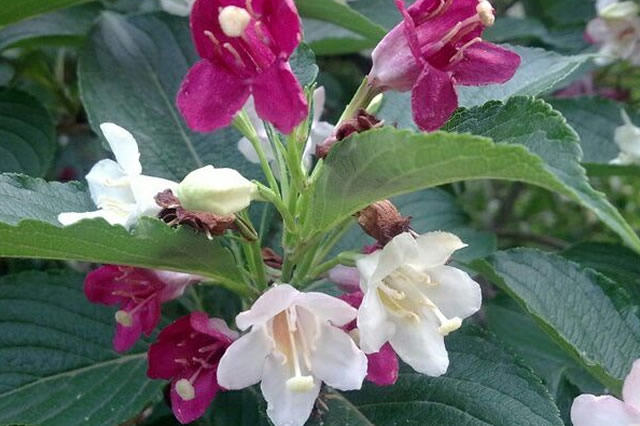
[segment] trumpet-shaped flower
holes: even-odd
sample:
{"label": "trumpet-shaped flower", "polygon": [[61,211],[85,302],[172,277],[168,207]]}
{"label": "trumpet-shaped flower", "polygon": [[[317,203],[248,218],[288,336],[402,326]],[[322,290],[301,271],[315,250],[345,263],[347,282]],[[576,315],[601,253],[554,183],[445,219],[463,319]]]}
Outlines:
{"label": "trumpet-shaped flower", "polygon": [[180,296],[188,285],[201,281],[200,277],[188,274],[166,271],[111,265],[107,265],[90,272],[85,279],[84,286],[85,294],[90,302],[108,305],[119,305],[120,309],[115,314],[117,325],[113,343],[116,350],[121,353],[131,348],[143,333],[148,336],[158,324],[161,312],[161,305]]}
{"label": "trumpet-shaped flower", "polygon": [[640,164],[640,128],[634,125],[625,110],[621,110],[621,113],[624,124],[615,129],[614,139],[620,150],[619,156],[609,163],[620,165]]}
{"label": "trumpet-shaped flower", "polygon": [[342,300],[320,293],[301,293],[286,283],[272,288],[261,296],[248,311],[240,313],[236,318],[236,323],[240,329],[250,331],[232,344],[222,358],[218,368],[218,383],[226,389],[240,389],[261,382],[261,390],[268,404],[267,414],[276,426],[302,426],[309,417],[320,389],[321,382],[340,390],[351,390],[360,388],[367,371],[367,359],[346,332],[339,328],[353,321],[357,311]]}
{"label": "trumpet-shaped flower", "polygon": [[450,117],[458,106],[456,85],[477,86],[507,82],[511,78],[520,64],[520,57],[513,52],[482,40],[481,36],[484,28],[493,25],[495,19],[491,4],[485,0],[419,0],[406,10],[403,1],[395,0],[405,19],[387,34],[372,53],[373,66],[369,76],[369,84],[378,90],[412,91],[412,108],[415,122],[423,130],[431,131],[440,128]]}
{"label": "trumpet-shaped flower", "polygon": [[624,381],[622,393],[623,401],[611,396],[596,396],[589,394],[584,394],[577,397],[573,402],[571,409],[571,420],[574,426],[636,426],[640,424],[640,360],[636,360],[633,364],[631,371]]}
{"label": "trumpet-shaped flower", "polygon": [[[319,121],[323,111],[326,97],[325,90],[322,86],[314,91],[313,99],[314,111],[310,134],[305,146],[303,153],[303,165],[307,170],[311,167],[312,155],[315,153],[316,145],[327,139],[334,132],[334,126],[327,122]],[[272,162],[276,159],[271,147],[264,124],[256,112],[255,106],[252,96],[245,106],[245,110],[258,135],[263,150],[268,161]],[[250,162],[258,164],[259,158],[252,144],[248,139],[243,137],[238,143],[238,149]]]}
{"label": "trumpet-shaped flower", "polygon": [[399,357],[417,371],[432,376],[439,376],[446,372],[449,362],[448,355],[444,343],[444,336],[459,328],[463,319],[475,313],[481,306],[481,293],[479,285],[463,271],[445,264],[453,252],[466,246],[456,235],[443,232],[431,232],[415,238],[408,232],[395,237],[382,249],[356,261],[361,277],[360,286],[365,295],[358,312],[357,325],[360,332],[360,346],[365,353],[376,353],[388,341]]}
{"label": "trumpet-shaped flower", "polygon": [[237,337],[237,333],[229,329],[223,320],[215,318],[208,318],[206,314],[201,312],[194,312],[171,324],[160,333],[156,342],[151,345],[148,354],[148,370],[147,374],[150,378],[171,380],[170,391],[171,406],[175,416],[183,424],[190,423],[203,415],[221,387],[219,386],[216,376],[218,364],[224,352]]}
{"label": "trumpet-shaped flower", "polygon": [[92,199],[99,210],[93,212],[79,213],[61,213],[58,217],[59,222],[65,225],[70,225],[83,219],[102,218],[113,225],[118,224],[128,228],[135,224],[140,216],[155,216],[160,210],[154,199],[155,195],[163,190],[176,188],[177,183],[164,179],[142,175],[142,167],[139,160],[140,155],[137,144],[133,136],[126,130],[112,123],[103,123],[100,127],[117,161],[109,159],[101,160],[94,166],[86,177]]}
{"label": "trumpet-shaped flower", "polygon": [[183,82],[177,98],[178,107],[189,126],[196,131],[211,131],[228,125],[252,94],[258,116],[271,123],[283,133],[290,133],[294,127],[306,118],[308,107],[302,88],[291,70],[288,59],[301,40],[300,20],[293,0],[198,0],[192,9],[191,18],[192,35],[198,52],[202,59],[190,69]]}
{"label": "trumpet-shaped flower", "polygon": [[236,169],[222,168],[217,169],[209,165],[189,173],[177,187],[177,197],[184,208],[188,210],[212,213],[218,215],[225,216],[233,214],[249,206],[251,201],[259,198],[257,186],[245,178]]}

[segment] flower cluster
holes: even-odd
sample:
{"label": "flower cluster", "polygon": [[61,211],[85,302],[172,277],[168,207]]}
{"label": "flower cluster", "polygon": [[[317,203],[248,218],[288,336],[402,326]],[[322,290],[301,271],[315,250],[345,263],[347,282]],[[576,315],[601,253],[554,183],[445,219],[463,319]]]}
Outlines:
{"label": "flower cluster", "polygon": [[627,60],[636,65],[640,65],[640,7],[635,1],[603,0],[597,0],[596,5],[598,16],[588,24],[586,31],[586,38],[593,43],[600,45],[599,57],[595,61],[601,65],[605,65],[617,60]]}

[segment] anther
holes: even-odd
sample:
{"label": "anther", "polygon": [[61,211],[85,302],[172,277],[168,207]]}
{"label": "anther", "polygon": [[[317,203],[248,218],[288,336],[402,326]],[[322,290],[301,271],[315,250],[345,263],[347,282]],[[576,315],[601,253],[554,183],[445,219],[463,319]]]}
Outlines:
{"label": "anther", "polygon": [[236,38],[242,36],[244,32],[251,20],[251,16],[247,10],[243,8],[235,6],[225,6],[220,12],[218,17],[219,23],[224,34],[229,37]]}
{"label": "anther", "polygon": [[175,387],[176,393],[185,401],[189,401],[195,399],[195,390],[193,386],[189,380],[185,379],[181,379],[176,382]]}
{"label": "anther", "polygon": [[116,322],[124,327],[131,327],[133,322],[131,315],[127,312],[123,310],[118,310],[115,314],[115,318]]}

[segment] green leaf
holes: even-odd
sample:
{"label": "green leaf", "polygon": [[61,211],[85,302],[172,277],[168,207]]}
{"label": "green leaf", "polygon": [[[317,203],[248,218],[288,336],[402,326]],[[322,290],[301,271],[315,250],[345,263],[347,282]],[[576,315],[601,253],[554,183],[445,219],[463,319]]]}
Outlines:
{"label": "green leaf", "polygon": [[49,183],[24,176],[0,175],[0,197],[6,201],[0,204],[0,257],[39,258],[107,263],[195,273],[207,277],[224,285],[235,291],[242,292],[247,290],[240,284],[242,277],[229,250],[223,247],[219,239],[210,240],[185,228],[173,229],[157,219],[143,218],[132,233],[119,226],[111,226],[103,220],[87,220],[62,228],[57,221],[57,215],[62,212],[75,211],[93,211],[95,207],[80,185],[76,184]]}
{"label": "green leaf", "polygon": [[82,292],[83,275],[68,271],[28,272],[0,277],[0,332],[2,348],[0,355],[3,370],[0,374],[0,424],[42,424],[50,426],[64,426],[80,424],[103,425],[120,424],[140,413],[148,403],[160,397],[164,382],[146,379],[146,351],[149,343],[141,340],[128,354],[120,355],[113,351],[111,339],[115,328],[112,309],[90,304]]}
{"label": "green leaf", "polygon": [[[619,149],[614,140],[614,134],[616,127],[623,125],[621,114],[624,105],[608,99],[593,97],[583,97],[570,99],[554,99],[548,100],[555,109],[559,110],[580,136],[582,149],[584,153],[583,163],[591,175],[640,175],[640,168],[636,166],[624,166],[607,164],[618,156]],[[628,108],[628,112],[633,122],[640,124],[640,115]]]}
{"label": "green leaf", "polygon": [[308,86],[314,83],[318,75],[319,69],[316,64],[314,52],[306,44],[302,43],[298,47],[294,52],[290,59],[290,64],[298,80],[303,87]]}
{"label": "green leaf", "polygon": [[55,127],[46,109],[42,106],[31,96],[21,91],[10,89],[2,89],[0,93],[0,172],[19,172],[42,177],[48,170],[52,163],[56,147]]}
{"label": "green leaf", "polygon": [[45,1],[39,0],[20,0],[22,1],[9,2],[5,3],[0,11],[0,27],[34,16],[79,4],[87,2],[91,0],[49,0]]}
{"label": "green leaf", "polygon": [[333,24],[326,22],[309,18],[304,18],[303,23],[305,36],[304,40],[313,50],[316,55],[333,55],[355,53],[365,49],[375,47],[376,42]]}
{"label": "green leaf", "polygon": [[102,9],[97,3],[92,3],[41,15],[0,29],[0,50],[18,46],[26,46],[48,42],[56,44],[72,44],[81,42]]}
{"label": "green leaf", "polygon": [[605,386],[619,395],[623,380],[640,352],[640,319],[637,306],[632,303],[628,293],[616,283],[598,272],[570,261],[556,254],[545,253],[534,249],[513,249],[490,256],[487,261],[475,261],[474,266],[517,301],[557,343]]}
{"label": "green leaf", "polygon": [[445,128],[450,131],[463,132],[472,132],[477,135],[490,137],[496,142],[507,144],[521,144],[544,161],[546,171],[565,186],[563,194],[589,208],[605,223],[633,247],[639,248],[636,233],[613,206],[607,200],[604,194],[596,191],[590,186],[584,169],[580,164],[582,157],[578,136],[574,130],[568,126],[564,118],[543,101],[525,97],[510,98],[505,104],[493,102],[477,108],[459,111],[450,121]]}
{"label": "green leaf", "polygon": [[506,105],[492,103],[484,107],[463,111],[453,118],[449,128],[458,131],[472,131],[496,138],[498,144],[480,136],[439,132],[418,134],[386,127],[356,135],[334,146],[325,162],[323,168],[316,176],[309,216],[305,222],[306,235],[335,227],[341,220],[376,201],[421,189],[462,180],[491,179],[517,180],[540,186],[559,193],[592,210],[633,248],[640,252],[640,239],[605,197],[591,188],[579,163],[580,151],[575,132],[565,124],[561,116],[543,102],[525,98],[510,100]]}

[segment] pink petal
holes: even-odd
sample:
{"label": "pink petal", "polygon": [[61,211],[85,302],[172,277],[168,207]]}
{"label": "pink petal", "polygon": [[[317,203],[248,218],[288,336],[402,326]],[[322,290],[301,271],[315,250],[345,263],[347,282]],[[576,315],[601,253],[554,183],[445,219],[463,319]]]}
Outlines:
{"label": "pink petal", "polygon": [[414,20],[419,21],[420,17],[427,16],[435,10],[442,2],[441,0],[418,0],[411,5],[408,10]]}
{"label": "pink petal", "polygon": [[219,8],[225,6],[218,0],[199,0],[194,3],[190,16],[190,24],[192,32],[192,37],[198,53],[201,57],[210,59],[215,57],[217,48],[205,33],[205,31],[211,31],[222,43],[221,36],[222,34],[219,25],[218,17],[219,13]]}
{"label": "pink petal", "polygon": [[280,132],[287,134],[291,133],[295,126],[302,122],[308,114],[308,107],[303,90],[292,71],[288,63],[283,61],[277,61],[271,67],[256,77],[252,89],[256,111],[263,120],[271,122]]}
{"label": "pink petal", "polygon": [[266,26],[274,40],[278,50],[279,57],[288,59],[301,41],[302,35],[300,20],[296,7],[293,0],[263,0],[263,17],[260,19]]}
{"label": "pink petal", "polygon": [[458,106],[457,94],[455,89],[453,80],[449,74],[438,70],[428,65],[427,64],[412,91],[412,107],[414,120],[420,129],[428,131],[433,131],[441,128],[451,116]]}
{"label": "pink petal", "polygon": [[217,368],[201,369],[196,379],[192,384],[195,390],[195,398],[188,401],[183,400],[177,393],[175,389],[175,383],[182,378],[189,380],[196,371],[186,370],[181,376],[174,378],[171,384],[171,389],[170,393],[172,410],[174,414],[180,423],[185,424],[192,422],[200,417],[204,414],[216,395],[221,389],[217,382],[216,375]]}
{"label": "pink petal", "polygon": [[176,363],[175,359],[187,359],[191,357],[193,349],[191,346],[181,344],[190,334],[193,330],[191,326],[190,314],[175,321],[160,332],[156,340],[150,347],[148,353],[148,365],[147,376],[156,379],[169,379],[173,377],[183,370],[182,364]]}
{"label": "pink petal", "polygon": [[611,396],[603,396],[597,397],[593,395],[584,394],[577,397],[573,402],[571,409],[571,419],[574,426],[634,426],[640,423],[640,412],[621,401]]}
{"label": "pink petal", "polygon": [[116,280],[123,275],[122,267],[111,265],[105,265],[88,273],[84,282],[84,291],[87,298],[91,303],[99,303],[107,305],[114,305],[122,302],[124,298],[113,294],[114,291],[121,289],[124,283]]}
{"label": "pink petal", "polygon": [[451,71],[457,83],[462,85],[477,86],[489,84],[503,83],[512,78],[519,66],[521,61],[520,56],[516,53],[491,43],[485,42],[477,42],[465,50],[463,59],[451,67]]}
{"label": "pink petal", "polygon": [[404,34],[408,43],[408,45],[413,55],[417,65],[423,64],[424,60],[422,57],[420,46],[416,32],[416,27],[412,17],[407,10],[402,0],[395,0],[396,5],[403,16],[404,19],[402,25]]}
{"label": "pink petal", "polygon": [[143,333],[147,336],[151,334],[159,322],[161,314],[161,305],[156,294],[140,308],[133,315],[133,322],[140,322]]}
{"label": "pink petal", "polygon": [[140,321],[134,321],[130,327],[125,327],[120,324],[117,324],[115,334],[113,339],[113,343],[114,349],[118,352],[124,352],[128,350],[133,347],[142,334],[142,326]]}
{"label": "pink petal", "polygon": [[[360,275],[357,268],[339,265],[329,270],[328,275],[329,280],[339,286],[344,292],[353,292],[359,290]],[[352,306],[357,307],[353,303]]]}
{"label": "pink petal", "polygon": [[207,335],[227,344],[227,345],[231,344],[234,339],[229,334],[229,330],[224,321],[209,318],[204,312],[194,312],[189,316],[191,317],[190,322],[192,328],[196,331]]}
{"label": "pink petal", "polygon": [[367,355],[368,361],[368,369],[366,379],[380,386],[387,386],[395,384],[398,378],[399,366],[398,358],[389,343],[382,346],[379,352]]}
{"label": "pink petal", "polygon": [[194,65],[189,71],[183,82],[177,97],[177,105],[185,120],[192,130],[204,132],[212,131],[226,126],[230,124],[235,114],[242,108],[249,96],[250,92],[247,82],[225,68],[207,60],[203,59]]}
{"label": "pink petal", "polygon": [[411,90],[421,72],[423,67],[420,61],[417,61],[409,45],[404,29],[404,24],[401,23],[389,32],[376,47],[372,53],[372,57],[373,65],[368,77],[370,84],[382,90],[387,90],[389,89],[403,92]]}
{"label": "pink petal", "polygon": [[640,360],[636,360],[633,364],[632,368],[630,372],[625,379],[623,388],[622,393],[624,401],[628,404],[634,407],[640,411]]}

